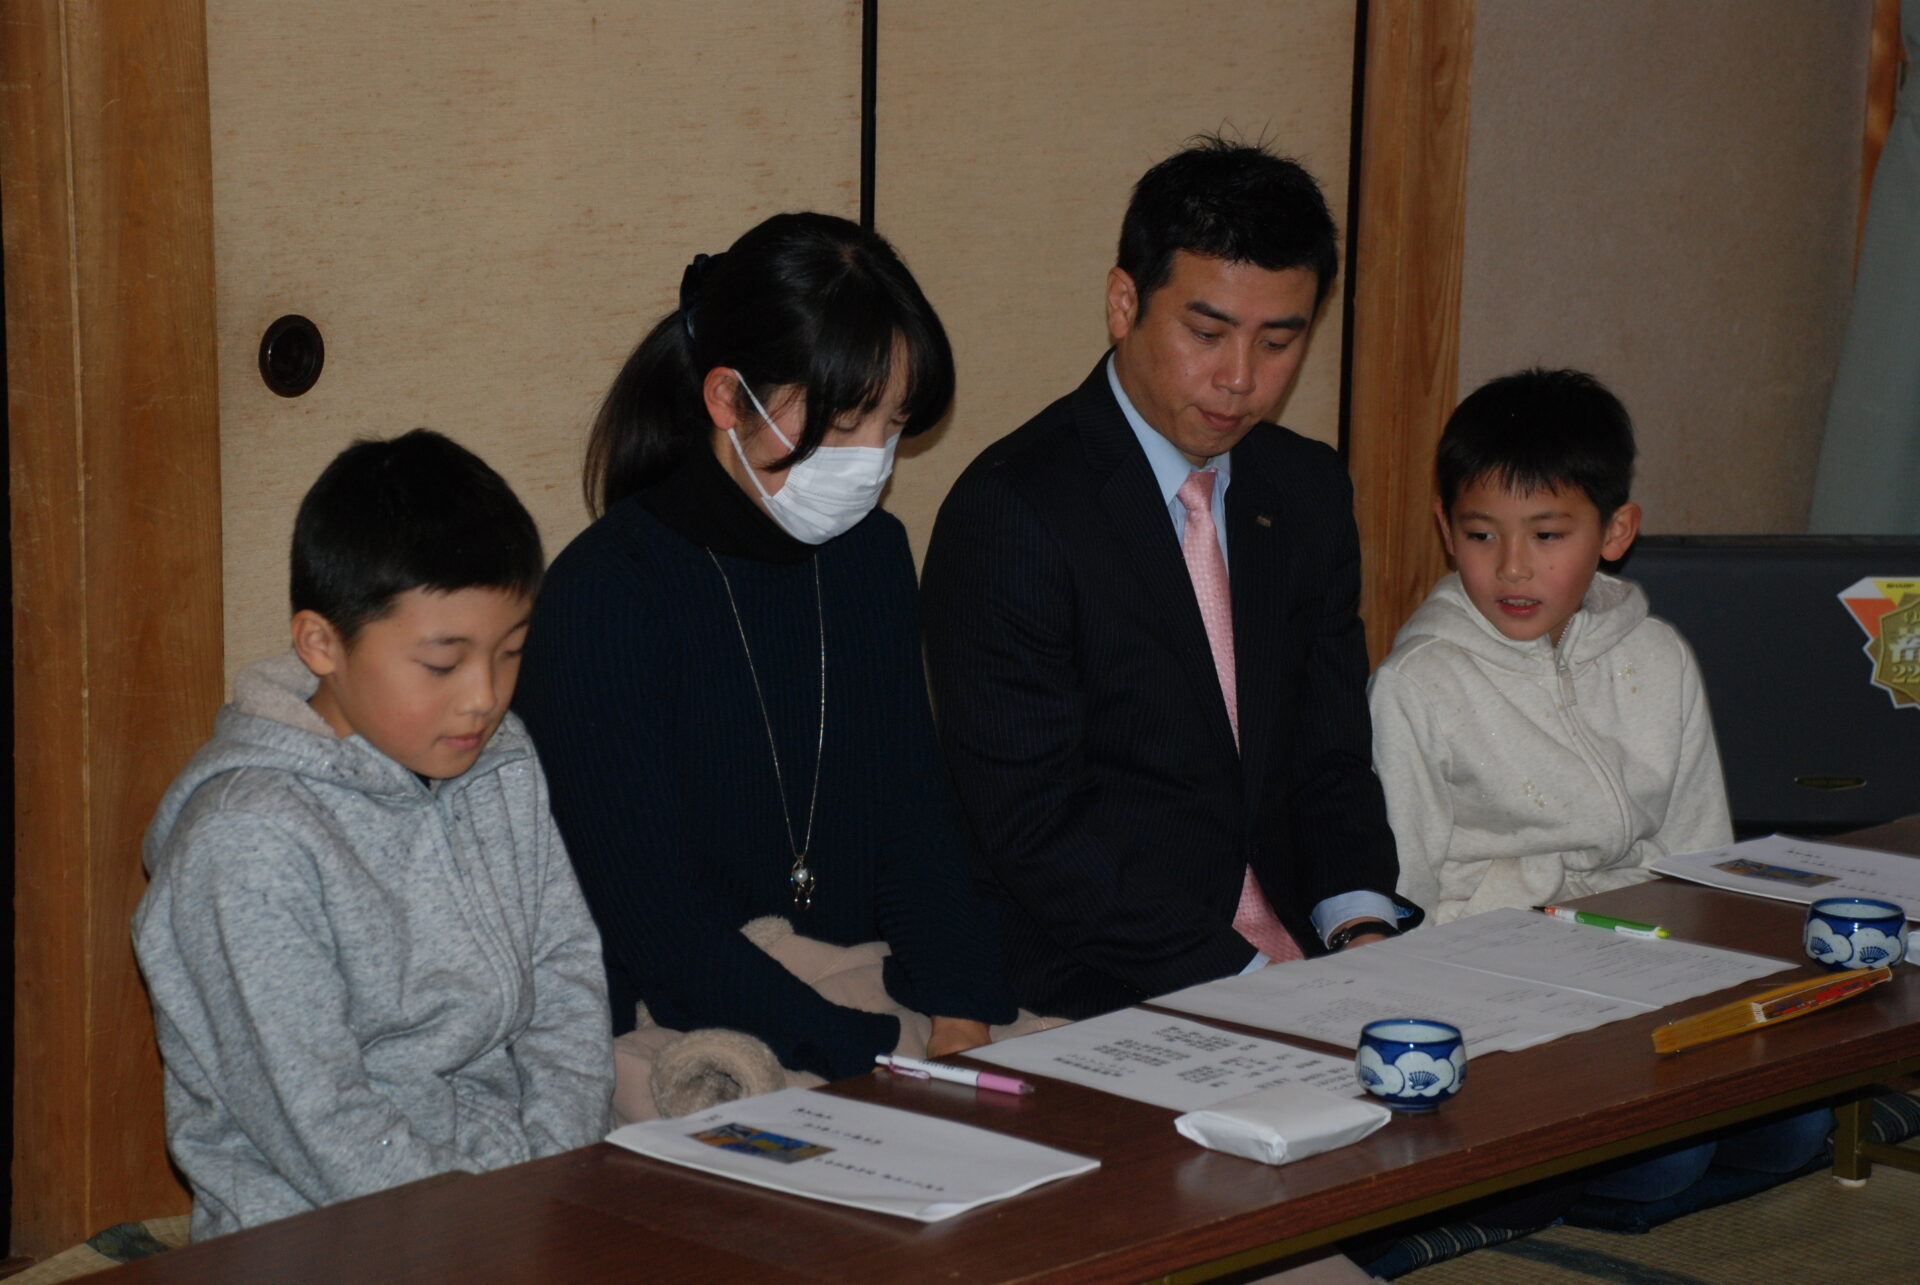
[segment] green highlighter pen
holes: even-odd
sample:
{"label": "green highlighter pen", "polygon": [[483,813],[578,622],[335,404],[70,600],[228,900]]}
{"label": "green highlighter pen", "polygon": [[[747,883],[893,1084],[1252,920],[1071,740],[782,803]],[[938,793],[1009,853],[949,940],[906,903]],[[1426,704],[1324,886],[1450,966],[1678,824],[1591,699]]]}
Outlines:
{"label": "green highlighter pen", "polygon": [[1663,927],[1616,918],[1590,912],[1555,906],[1539,906],[1534,909],[1555,918],[1607,929],[1629,936],[1653,939],[1668,939],[1672,935]]}

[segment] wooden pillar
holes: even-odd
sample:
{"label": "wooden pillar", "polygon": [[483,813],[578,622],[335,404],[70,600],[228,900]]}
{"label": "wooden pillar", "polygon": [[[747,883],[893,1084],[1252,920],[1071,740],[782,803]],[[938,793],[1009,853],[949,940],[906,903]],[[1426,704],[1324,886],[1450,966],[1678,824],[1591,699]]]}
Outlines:
{"label": "wooden pillar", "polygon": [[1350,411],[1345,445],[1355,488],[1363,561],[1362,609],[1372,660],[1384,658],[1394,633],[1446,568],[1431,514],[1433,449],[1457,391],[1473,0],[1369,0],[1366,11],[1361,139],[1352,235],[1354,263]]}
{"label": "wooden pillar", "polygon": [[221,691],[221,551],[210,168],[204,16],[200,0],[0,0],[0,204],[4,234],[11,482],[17,821],[14,1252],[43,1257],[117,1221],[183,1211],[186,1195],[165,1161],[160,1073],[147,1001],[130,952],[129,917],[142,891],[139,839],[164,786],[206,734]]}
{"label": "wooden pillar", "polygon": [[1901,83],[1911,69],[1906,67],[1901,32],[1901,0],[1875,0],[1871,19],[1860,194],[1855,241],[1856,265],[1875,172],[1891,126]]}

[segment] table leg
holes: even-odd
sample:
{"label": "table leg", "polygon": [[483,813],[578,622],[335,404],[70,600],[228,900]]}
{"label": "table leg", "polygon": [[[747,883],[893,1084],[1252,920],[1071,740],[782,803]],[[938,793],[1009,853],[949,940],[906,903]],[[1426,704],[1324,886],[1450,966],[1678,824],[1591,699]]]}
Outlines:
{"label": "table leg", "polygon": [[1861,1150],[1871,1109],[1871,1096],[1862,1096],[1835,1108],[1836,1126],[1832,1135],[1833,1175],[1843,1183],[1854,1184],[1863,1183],[1871,1174],[1872,1162]]}
{"label": "table leg", "polygon": [[1920,1152],[1872,1139],[1868,1133],[1874,1096],[1870,1093],[1836,1109],[1836,1126],[1833,1136],[1834,1176],[1844,1184],[1856,1186],[1866,1182],[1875,1164],[1883,1164],[1906,1171],[1920,1173]]}

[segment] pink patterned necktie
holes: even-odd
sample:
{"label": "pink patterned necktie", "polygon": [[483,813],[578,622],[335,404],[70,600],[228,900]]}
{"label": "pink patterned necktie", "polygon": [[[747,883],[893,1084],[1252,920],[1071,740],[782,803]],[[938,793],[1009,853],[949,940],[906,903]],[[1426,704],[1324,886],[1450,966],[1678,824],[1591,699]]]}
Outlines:
{"label": "pink patterned necktie", "polygon": [[[1186,511],[1182,551],[1191,578],[1213,658],[1216,674],[1236,744],[1239,740],[1235,661],[1229,581],[1211,510],[1216,472],[1209,469],[1191,472],[1176,494]],[[1279,961],[1303,958],[1303,951],[1271,909],[1250,866],[1245,870],[1240,900],[1231,926],[1270,960]]]}

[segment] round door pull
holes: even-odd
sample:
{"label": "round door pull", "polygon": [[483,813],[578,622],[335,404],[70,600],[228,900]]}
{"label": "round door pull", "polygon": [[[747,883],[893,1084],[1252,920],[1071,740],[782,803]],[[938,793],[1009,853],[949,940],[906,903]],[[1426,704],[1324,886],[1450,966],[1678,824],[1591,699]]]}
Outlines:
{"label": "round door pull", "polygon": [[278,318],[267,327],[260,344],[258,359],[260,373],[267,387],[276,394],[288,398],[298,397],[312,388],[319,378],[325,359],[325,347],[318,327],[305,316],[290,314]]}

